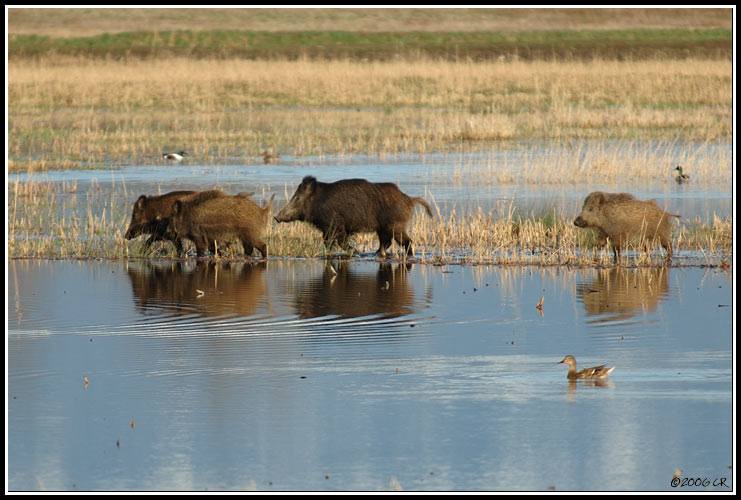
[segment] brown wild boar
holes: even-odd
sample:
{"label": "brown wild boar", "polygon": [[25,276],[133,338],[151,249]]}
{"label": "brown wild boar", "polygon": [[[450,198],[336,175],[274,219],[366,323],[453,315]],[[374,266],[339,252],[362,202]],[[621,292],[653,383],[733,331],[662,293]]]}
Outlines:
{"label": "brown wild boar", "polygon": [[[622,200],[633,200],[637,199],[631,194],[627,193],[604,193],[605,196],[615,202]],[[608,236],[602,229],[596,227],[591,228],[597,232],[598,238],[596,245],[596,248],[600,249],[604,247],[607,243]]]}
{"label": "brown wild boar", "polygon": [[363,179],[348,179],[329,183],[319,182],[312,176],[306,176],[288,203],[274,218],[279,222],[304,221],[313,225],[322,231],[325,244],[329,249],[335,241],[341,248],[347,248],[347,238],[357,232],[376,232],[379,239],[379,247],[376,253],[384,256],[393,239],[406,250],[407,255],[413,255],[412,241],[407,232],[407,227],[415,204],[421,204],[426,210],[429,216],[432,216],[431,208],[425,200],[419,197],[412,198],[404,194],[394,183],[372,183]]}
{"label": "brown wild boar", "polygon": [[273,195],[265,208],[260,207],[243,194],[234,196],[227,195],[214,197],[205,194],[186,201],[176,200],[173,204],[170,226],[177,237],[191,239],[195,244],[198,256],[202,256],[208,248],[213,251],[216,243],[225,245],[237,238],[243,245],[245,255],[251,255],[254,248],[258,249],[265,259],[267,255],[267,246],[261,239],[267,222],[267,218],[274,196]]}
{"label": "brown wild boar", "polygon": [[579,227],[587,227],[597,229],[599,233],[598,247],[604,246],[606,238],[610,238],[616,263],[619,257],[620,250],[626,247],[629,242],[634,241],[641,244],[649,251],[649,243],[658,239],[660,243],[667,251],[667,261],[671,261],[672,253],[672,248],[669,236],[670,226],[670,217],[680,217],[679,215],[669,213],[659,207],[654,200],[641,201],[626,193],[617,194],[600,192],[593,192],[588,195],[579,216],[575,219],[574,224]]}
{"label": "brown wild boar", "polygon": [[196,194],[196,191],[174,191],[161,195],[153,196],[141,195],[133,206],[131,221],[125,235],[126,239],[132,239],[142,234],[150,234],[145,246],[149,247],[154,241],[165,240],[173,241],[179,254],[182,250],[182,242],[175,234],[168,230],[169,220],[172,214],[172,205],[177,200],[186,200]]}
{"label": "brown wild boar", "polygon": [[[151,234],[145,244],[148,248],[154,241],[173,241],[179,254],[183,251],[182,241],[169,227],[169,219],[172,215],[172,205],[177,200],[185,202],[197,196],[202,200],[210,197],[227,196],[223,192],[215,189],[201,192],[195,191],[175,191],[162,195],[152,196],[142,195],[134,204],[131,221],[125,235],[126,239],[133,239],[142,234]],[[242,192],[238,196],[250,197],[254,192]]]}

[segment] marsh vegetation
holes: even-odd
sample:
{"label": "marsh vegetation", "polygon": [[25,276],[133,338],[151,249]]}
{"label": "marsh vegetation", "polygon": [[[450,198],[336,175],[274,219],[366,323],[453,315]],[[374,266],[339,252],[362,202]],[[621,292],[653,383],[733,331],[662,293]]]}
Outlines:
{"label": "marsh vegetation", "polygon": [[[727,41],[729,29],[722,10],[681,10],[671,17],[654,10],[561,10],[524,11],[490,10],[417,11],[414,17],[429,28],[418,32],[400,29],[394,37],[365,28],[363,22],[383,12],[321,11],[239,11],[235,16],[265,23],[263,32],[163,31],[131,33],[126,23],[141,24],[140,13],[124,9],[114,16],[104,10],[59,10],[56,14],[80,21],[79,38],[56,28],[45,9],[11,9],[8,72],[8,172],[14,175],[8,186],[9,256],[123,257],[144,254],[137,241],[129,244],[122,237],[133,202],[141,193],[128,192],[125,180],[111,191],[68,195],[77,185],[46,182],[40,171],[106,169],[161,164],[163,151],[188,151],[186,165],[261,165],[266,151],[288,168],[309,159],[320,165],[326,158],[392,158],[398,155],[458,155],[462,159],[438,177],[447,184],[508,185],[641,184],[669,182],[674,160],[690,167],[694,184],[714,189],[731,183],[733,120],[732,66],[726,52],[685,51],[679,55],[659,50],[650,54],[634,50],[583,57],[561,51],[562,47],[603,47],[608,39],[649,47],[672,40],[696,47]],[[429,222],[415,216],[412,230],[422,260],[444,259],[463,250],[464,260],[502,262],[522,260],[566,264],[592,246],[595,235],[572,226],[572,215],[546,209],[544,217],[486,210],[461,212],[454,207],[437,208],[440,216]],[[685,222],[676,229],[677,247],[729,252],[732,238],[731,218]],[[271,220],[266,231],[271,255],[322,255],[312,230],[300,226],[277,229]],[[532,148],[540,152],[515,165],[495,156],[501,151]],[[263,53],[244,58],[226,49],[246,37]],[[536,14],[545,31],[506,30]],[[536,43],[552,47],[551,54],[527,57],[522,48]],[[480,57],[465,52],[475,45],[510,48]],[[359,46],[377,55],[388,45],[396,51],[391,56],[366,57],[354,52]],[[301,17],[313,31],[278,30]],[[247,180],[246,190],[265,188],[258,174]],[[215,9],[201,22],[223,22],[224,12]],[[307,49],[296,56],[277,50],[280,44]],[[136,44],[160,48],[158,54],[138,54]],[[338,49],[313,56],[309,48],[317,44]],[[489,155],[490,161],[471,163],[466,159],[477,154]],[[286,184],[297,182],[306,170],[283,177]],[[329,18],[342,32],[321,32]],[[636,141],[650,141],[655,147],[632,149]],[[180,14],[175,9],[162,17],[168,24]],[[184,31],[192,27],[185,17],[178,18]],[[363,253],[365,242],[360,236],[354,246]],[[481,30],[497,31],[485,41]],[[447,56],[431,49],[447,46]],[[101,34],[99,26],[109,26],[109,35]],[[451,45],[461,51],[450,57]],[[614,31],[593,30],[598,25]]]}

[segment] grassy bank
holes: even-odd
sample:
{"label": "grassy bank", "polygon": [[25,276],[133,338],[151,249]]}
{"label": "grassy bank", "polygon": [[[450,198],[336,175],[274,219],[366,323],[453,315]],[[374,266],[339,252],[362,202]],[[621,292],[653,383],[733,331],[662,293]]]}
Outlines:
{"label": "grassy bank", "polygon": [[195,60],[186,58],[167,61],[123,61],[48,58],[8,62],[8,165],[11,172],[64,168],[90,168],[119,164],[144,164],[159,161],[161,151],[188,150],[194,162],[228,161],[238,163],[258,161],[259,153],[267,149],[287,156],[381,154],[496,150],[501,144],[534,139],[567,144],[583,139],[609,140],[638,138],[678,141],[725,142],[732,137],[732,67],[724,60],[593,61],[549,62],[545,61],[455,62],[422,59],[411,62],[297,61]]}
{"label": "grassy bank", "polygon": [[[12,182],[8,191],[8,258],[145,258],[153,256],[177,257],[174,246],[168,242],[157,243],[148,249],[144,247],[145,236],[129,241],[123,238],[137,193],[129,193],[124,186],[105,192],[93,184],[87,193],[77,193],[77,183],[34,182]],[[596,236],[592,231],[577,228],[569,216],[552,211],[524,217],[512,210],[502,213],[480,211],[460,216],[454,207],[446,216],[433,201],[433,219],[418,213],[412,219],[410,233],[415,242],[415,257],[422,263],[471,263],[612,266],[612,252],[595,249]],[[732,258],[733,219],[715,219],[709,222],[687,221],[674,225],[672,239],[675,252],[674,263],[680,265],[685,261],[707,265],[721,265]],[[265,238],[271,256],[315,258],[335,254],[338,250],[324,248],[319,231],[304,223],[278,224],[271,218],[267,226]],[[621,261],[627,265],[654,265],[663,263],[663,253],[656,251],[651,256],[639,251]],[[373,253],[378,245],[377,236],[370,234],[352,236],[350,243],[361,254]],[[403,258],[400,248],[395,243],[391,249],[390,258]],[[227,248],[226,258],[233,258],[242,248]],[[690,251],[691,257],[683,257],[681,253]]]}
{"label": "grassy bank", "polygon": [[178,57],[231,59],[238,58],[269,60],[293,60],[301,58],[336,60],[415,60],[421,57],[457,61],[515,58],[529,60],[616,58],[633,60],[662,58],[718,58],[730,60],[733,50],[731,29],[709,29],[540,30],[515,31],[376,32],[326,31],[284,31],[280,32],[231,30],[195,31],[188,30],[166,31],[138,31],[81,37],[57,37],[21,34],[8,36],[8,57],[12,60],[43,57],[50,55],[110,59],[128,59],[135,58],[158,59]]}

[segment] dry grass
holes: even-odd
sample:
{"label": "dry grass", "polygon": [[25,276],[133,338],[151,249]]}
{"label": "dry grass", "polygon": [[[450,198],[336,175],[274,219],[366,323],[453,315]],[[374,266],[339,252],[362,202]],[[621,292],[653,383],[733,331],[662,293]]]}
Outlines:
{"label": "dry grass", "polygon": [[457,63],[437,61],[366,63],[346,61],[220,61],[176,59],[165,62],[69,60],[49,59],[8,63],[9,164],[10,171],[31,171],[52,168],[87,167],[113,163],[139,164],[157,161],[161,151],[187,149],[197,162],[228,161],[247,162],[268,147],[283,155],[385,154],[491,150],[503,141],[545,139],[566,143],[584,139],[650,138],[671,141],[727,142],[732,137],[732,66],[723,60],[659,61],[527,62],[515,61]]}

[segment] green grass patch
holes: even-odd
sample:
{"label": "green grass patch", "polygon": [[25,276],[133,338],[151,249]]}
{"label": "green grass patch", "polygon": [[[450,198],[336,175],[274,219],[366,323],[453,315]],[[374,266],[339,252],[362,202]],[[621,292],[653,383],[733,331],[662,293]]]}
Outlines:
{"label": "green grass patch", "polygon": [[441,32],[360,32],[338,31],[296,31],[272,32],[228,30],[194,31],[140,31],[67,38],[31,35],[9,35],[8,58],[38,57],[52,53],[63,55],[123,58],[137,57],[144,58],[179,56],[203,58],[224,57],[240,57],[258,59],[294,59],[299,58],[388,60],[400,57],[427,57],[451,60],[488,59],[517,55],[521,59],[586,58],[720,57],[732,57],[732,29],[708,29],[569,30]]}

